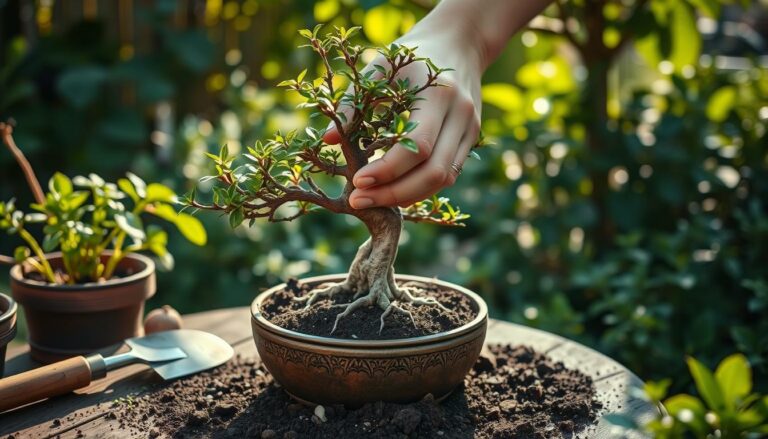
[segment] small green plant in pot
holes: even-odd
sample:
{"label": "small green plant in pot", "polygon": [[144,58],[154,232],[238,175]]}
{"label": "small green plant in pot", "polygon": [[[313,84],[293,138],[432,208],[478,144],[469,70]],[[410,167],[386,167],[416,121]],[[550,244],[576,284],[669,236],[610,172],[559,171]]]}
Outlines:
{"label": "small green plant in pot", "polygon": [[[360,247],[346,275],[304,279],[301,284],[279,285],[260,295],[253,303],[253,330],[260,356],[277,380],[296,398],[317,403],[344,403],[352,406],[379,400],[403,402],[415,400],[429,393],[442,398],[459,384],[476,359],[483,344],[487,318],[486,306],[477,295],[458,286],[431,279],[395,275],[393,268],[404,220],[454,226],[468,217],[443,198],[435,197],[402,209],[382,207],[355,210],[349,205],[353,175],[379,152],[400,145],[417,153],[420,149],[409,135],[417,125],[407,118],[419,101],[418,92],[441,85],[437,79],[444,71],[427,59],[418,57],[413,48],[395,44],[379,50],[382,63],[367,71],[359,68],[359,60],[365,48],[351,42],[357,29],[338,28],[324,37],[318,35],[320,27],[300,32],[325,66],[320,78],[306,79],[306,70],[295,79],[280,83],[307,99],[300,107],[309,108],[324,126],[330,120],[342,137],[339,145],[325,144],[322,131],[309,126],[304,132],[279,133],[266,142],[258,142],[240,157],[231,156],[225,145],[218,155],[209,154],[217,172],[203,179],[214,183],[209,201],[194,191],[186,197],[189,208],[224,212],[233,227],[265,218],[270,221],[290,221],[318,209],[354,216],[365,224],[371,236]],[[398,71],[416,63],[422,63],[427,73],[421,85],[398,79]],[[320,185],[336,178],[343,187],[337,196]],[[349,88],[336,87],[338,75],[348,78]],[[437,321],[451,322],[442,327],[434,326]]]}
{"label": "small green plant in pot", "polygon": [[[16,158],[37,201],[23,212],[13,200],[0,203],[0,230],[18,237],[22,244],[14,251],[14,258],[3,257],[4,262],[15,263],[11,269],[11,293],[24,310],[29,331],[30,354],[38,361],[49,362],[106,348],[123,340],[140,334],[145,300],[155,293],[155,265],[152,259],[137,253],[144,251],[153,253],[164,267],[172,268],[173,260],[166,247],[168,239],[166,231],[154,224],[144,224],[151,219],[173,223],[186,238],[198,245],[206,244],[206,234],[199,220],[188,214],[178,213],[174,207],[176,196],[172,190],[158,183],[147,183],[131,173],[116,183],[107,182],[95,174],[70,178],[58,172],[49,181],[47,194],[43,192],[31,167],[13,140],[10,124],[0,123],[4,143]],[[34,231],[42,229],[43,239],[36,238]]]}

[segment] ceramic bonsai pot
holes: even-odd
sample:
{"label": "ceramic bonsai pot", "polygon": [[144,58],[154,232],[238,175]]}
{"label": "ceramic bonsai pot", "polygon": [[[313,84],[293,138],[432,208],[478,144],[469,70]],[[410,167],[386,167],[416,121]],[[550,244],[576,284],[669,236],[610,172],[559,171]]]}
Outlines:
{"label": "ceramic bonsai pot", "polygon": [[[274,287],[259,295],[251,305],[253,333],[259,355],[267,368],[288,393],[300,401],[317,404],[344,404],[350,407],[358,407],[366,403],[380,401],[403,403],[416,401],[431,393],[437,400],[443,398],[459,385],[475,362],[483,346],[487,327],[487,305],[477,294],[454,284],[423,277],[398,275],[397,280],[435,284],[468,296],[477,315],[471,322],[447,332],[412,338],[387,340],[353,340],[309,335],[285,329],[268,321],[261,312],[262,302],[272,294],[283,289],[285,284]],[[346,274],[306,278],[301,282],[313,285],[344,280]]]}
{"label": "ceramic bonsai pot", "polygon": [[15,301],[10,297],[0,293],[0,378],[3,376],[4,372],[6,349],[7,351],[7,346],[14,338],[16,334],[16,319],[17,306]]}
{"label": "ceramic bonsai pot", "polygon": [[[20,264],[11,268],[11,289],[13,297],[23,308],[29,332],[30,355],[38,362],[48,363],[101,350],[143,333],[142,322],[145,300],[153,296],[156,290],[155,267],[153,260],[138,254],[129,254],[120,262],[116,271],[121,275],[104,282],[72,285],[55,285],[26,278]],[[51,254],[49,260],[54,269],[62,265],[60,254]],[[101,258],[105,262],[111,253],[106,251]]]}

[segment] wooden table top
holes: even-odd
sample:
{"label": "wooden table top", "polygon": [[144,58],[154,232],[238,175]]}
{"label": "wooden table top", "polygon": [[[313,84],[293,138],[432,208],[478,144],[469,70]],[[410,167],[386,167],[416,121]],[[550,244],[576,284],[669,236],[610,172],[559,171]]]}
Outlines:
{"label": "wooden table top", "polygon": [[[95,381],[88,387],[73,393],[23,407],[0,415],[0,439],[12,435],[15,439],[28,438],[121,437],[130,432],[120,432],[117,421],[108,416],[113,401],[121,397],[138,394],[149,385],[161,382],[160,378],[145,366],[133,365],[109,373],[108,377]],[[587,347],[555,335],[523,326],[491,319],[486,343],[502,343],[527,345],[592,377],[606,413],[619,413],[628,415],[642,423],[655,415],[657,409],[648,403],[631,395],[627,390],[643,384],[638,377],[617,362]],[[230,343],[241,357],[258,357],[251,333],[249,308],[242,307],[192,314],[184,316],[185,327],[207,331],[217,335]],[[21,372],[39,366],[29,358],[27,346],[14,346],[8,350],[5,376]],[[613,438],[620,432],[612,425],[601,418],[596,427],[582,437]],[[635,437],[624,434],[619,437]]]}

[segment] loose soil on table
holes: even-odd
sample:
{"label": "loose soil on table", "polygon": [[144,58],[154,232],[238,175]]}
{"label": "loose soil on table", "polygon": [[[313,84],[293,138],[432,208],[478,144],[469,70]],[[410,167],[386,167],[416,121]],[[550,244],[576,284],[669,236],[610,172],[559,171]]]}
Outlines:
{"label": "loose soil on table", "polygon": [[398,303],[402,308],[411,312],[414,319],[413,323],[405,314],[392,312],[386,319],[383,331],[379,333],[381,315],[383,310],[376,306],[365,307],[357,310],[340,321],[335,332],[331,335],[336,316],[344,309],[339,307],[332,308],[333,305],[347,304],[353,301],[354,293],[340,293],[328,298],[321,299],[307,309],[305,304],[292,300],[310,293],[314,287],[291,280],[286,285],[285,289],[277,292],[265,300],[262,312],[269,321],[281,327],[306,334],[337,338],[369,340],[386,339],[397,339],[422,336],[448,331],[470,322],[476,315],[469,298],[462,294],[433,284],[419,284],[423,297],[433,297],[448,310],[435,305],[415,305],[408,303]]}
{"label": "loose soil on table", "polygon": [[465,379],[464,384],[439,404],[429,396],[419,402],[408,404],[374,403],[352,410],[340,405],[324,407],[320,410],[294,402],[275,382],[260,362],[238,357],[218,369],[177,381],[126,402],[116,403],[109,417],[122,429],[129,429],[134,437],[192,437],[285,439],[299,438],[569,438],[592,427],[601,408],[591,379],[527,347],[491,346],[483,354]]}

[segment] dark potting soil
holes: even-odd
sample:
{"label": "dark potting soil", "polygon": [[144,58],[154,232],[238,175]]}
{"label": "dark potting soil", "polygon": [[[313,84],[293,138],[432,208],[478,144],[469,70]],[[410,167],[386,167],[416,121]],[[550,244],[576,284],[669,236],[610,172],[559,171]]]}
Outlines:
{"label": "dark potting soil", "polygon": [[260,362],[238,357],[217,369],[179,380],[125,403],[116,403],[110,416],[123,429],[129,429],[134,437],[163,437],[184,438],[193,437],[286,439],[299,438],[568,438],[593,426],[602,405],[597,400],[592,380],[578,371],[572,370],[527,347],[497,346],[486,350],[465,379],[464,384],[440,403],[428,396],[421,401],[409,404],[375,403],[352,410],[340,405],[322,407],[324,419],[316,414],[321,410],[294,402],[278,385]]}
{"label": "dark potting soil", "polygon": [[[30,280],[43,283],[49,283],[43,274],[37,271],[29,271],[24,273],[24,278]],[[63,270],[55,268],[54,271],[54,276],[59,284],[66,284],[69,275]],[[119,270],[114,272],[110,279],[118,279],[130,276],[135,273],[131,270]],[[97,282],[88,281],[85,283],[103,283],[107,281],[103,279],[99,279]]]}
{"label": "dark potting soil", "polygon": [[264,302],[263,314],[269,321],[281,327],[306,334],[337,338],[369,340],[386,339],[397,339],[421,336],[448,331],[470,322],[476,315],[469,298],[462,294],[433,284],[418,284],[423,297],[431,297],[435,299],[448,310],[435,305],[425,304],[418,305],[407,303],[398,303],[402,308],[411,312],[414,323],[403,313],[392,312],[385,320],[384,329],[379,333],[382,309],[377,306],[364,307],[341,319],[335,332],[331,334],[336,317],[344,308],[332,306],[352,303],[354,294],[350,293],[341,293],[319,300],[307,309],[305,304],[292,299],[311,293],[313,287],[290,279],[285,289],[274,294]]}

